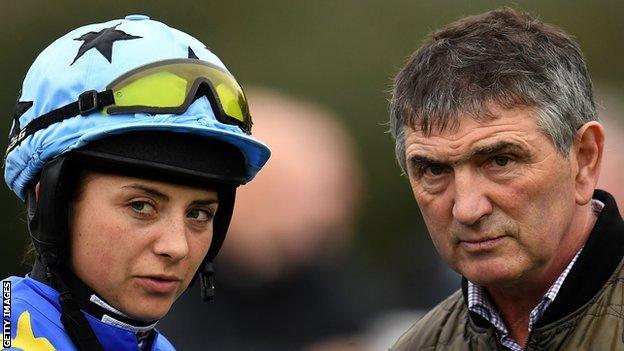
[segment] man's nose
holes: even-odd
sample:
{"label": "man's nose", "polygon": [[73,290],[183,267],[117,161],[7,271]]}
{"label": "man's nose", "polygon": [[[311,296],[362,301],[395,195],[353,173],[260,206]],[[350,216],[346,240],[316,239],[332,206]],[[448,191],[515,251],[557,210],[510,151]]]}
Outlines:
{"label": "man's nose", "polygon": [[474,171],[468,168],[454,170],[454,201],[452,211],[453,217],[460,223],[466,225],[475,225],[485,216],[489,215],[492,211],[492,204],[486,195],[484,190],[486,185],[483,179]]}
{"label": "man's nose", "polygon": [[154,251],[157,255],[166,257],[173,261],[178,261],[186,257],[189,251],[186,226],[184,219],[169,218],[161,223],[158,229],[157,237],[154,244]]}

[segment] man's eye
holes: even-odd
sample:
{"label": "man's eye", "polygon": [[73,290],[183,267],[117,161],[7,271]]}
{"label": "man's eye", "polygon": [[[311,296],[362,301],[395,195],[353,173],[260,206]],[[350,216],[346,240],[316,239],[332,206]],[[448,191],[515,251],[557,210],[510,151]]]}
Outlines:
{"label": "man's eye", "polygon": [[507,165],[509,163],[510,159],[509,157],[505,156],[495,156],[493,160],[497,166],[503,167]]}
{"label": "man's eye", "polygon": [[426,167],[424,167],[424,174],[426,175],[435,176],[442,175],[440,174],[444,173],[444,166],[438,165],[430,165]]}

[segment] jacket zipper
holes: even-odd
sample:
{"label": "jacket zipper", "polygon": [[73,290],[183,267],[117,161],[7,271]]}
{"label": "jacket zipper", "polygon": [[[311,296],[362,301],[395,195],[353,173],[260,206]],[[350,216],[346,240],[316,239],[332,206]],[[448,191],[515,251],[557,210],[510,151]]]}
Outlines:
{"label": "jacket zipper", "polygon": [[497,330],[495,329],[494,331],[496,340],[497,350],[502,351],[504,351],[502,344],[500,340],[500,336]]}

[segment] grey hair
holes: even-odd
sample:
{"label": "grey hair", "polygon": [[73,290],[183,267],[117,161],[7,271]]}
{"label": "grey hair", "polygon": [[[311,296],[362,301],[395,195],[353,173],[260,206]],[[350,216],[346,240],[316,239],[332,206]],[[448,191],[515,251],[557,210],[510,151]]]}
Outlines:
{"label": "grey hair", "polygon": [[438,31],[429,34],[419,49],[415,51],[395,78],[390,105],[390,132],[394,138],[396,156],[402,171],[406,171],[405,148],[405,135],[408,127],[422,131],[424,135],[429,135],[434,129],[438,131],[458,127],[461,117],[467,115],[478,121],[487,121],[495,118],[488,109],[489,103],[508,109],[521,106],[530,107],[534,113],[539,127],[551,140],[555,148],[566,157],[575,138],[577,129],[584,124],[597,118],[591,82],[580,47],[572,37],[557,27],[542,22],[525,13],[519,13],[509,8],[502,8],[479,15],[466,17],[450,24]]}

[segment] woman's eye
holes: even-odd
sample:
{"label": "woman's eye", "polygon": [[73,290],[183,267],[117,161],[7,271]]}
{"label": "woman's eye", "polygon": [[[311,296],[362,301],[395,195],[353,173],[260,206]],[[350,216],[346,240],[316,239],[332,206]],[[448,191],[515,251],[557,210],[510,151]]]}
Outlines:
{"label": "woman's eye", "polygon": [[135,201],[131,203],[130,204],[130,208],[131,207],[133,211],[138,212],[136,213],[146,214],[150,213],[154,208],[152,205],[147,202],[143,201]]}
{"label": "woman's eye", "polygon": [[211,220],[213,216],[211,212],[205,210],[195,209],[197,210],[192,210],[188,212],[188,217],[198,220],[202,221],[206,221]]}

